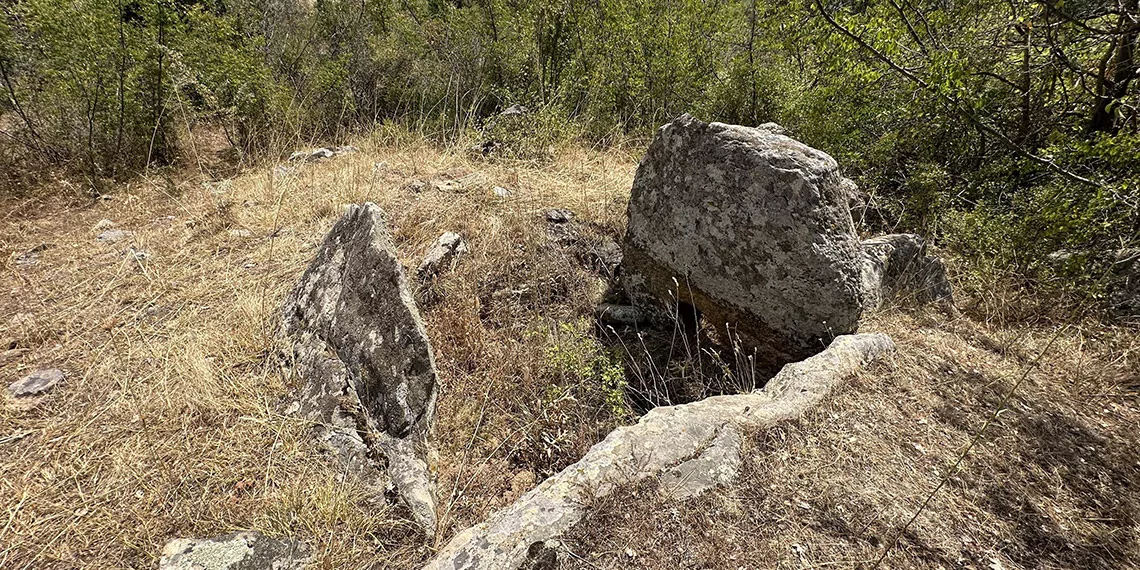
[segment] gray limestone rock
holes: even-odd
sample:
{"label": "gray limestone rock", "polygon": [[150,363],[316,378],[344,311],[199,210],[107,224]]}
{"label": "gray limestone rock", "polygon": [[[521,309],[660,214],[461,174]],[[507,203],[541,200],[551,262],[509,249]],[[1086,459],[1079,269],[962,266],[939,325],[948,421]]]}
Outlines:
{"label": "gray limestone rock", "polygon": [[694,306],[705,319],[719,327],[728,325],[746,347],[756,349],[760,361],[780,365],[818,352],[837,336],[855,331],[864,307],[861,283],[862,252],[853,229],[845,184],[832,157],[770,129],[701,122],[686,115],[662,127],[639,166],[633,184],[628,211],[629,222],[623,250],[623,286],[636,306],[665,305],[676,299]]}
{"label": "gray limestone rock", "polygon": [[689,497],[732,481],[739,471],[741,435],[746,431],[766,428],[801,416],[872,359],[894,349],[891,339],[882,333],[838,336],[825,351],[803,361],[784,366],[763,390],[745,394],[713,397],[689,404],[654,408],[635,425],[618,428],[589,450],[581,460],[542,482],[514,503],[492,515],[487,521],[458,533],[424,568],[430,570],[517,569],[533,559],[533,545],[556,540],[582,519],[591,500],[609,495],[621,486],[659,476],[663,493],[676,497]]}
{"label": "gray limestone rock", "polygon": [[872,310],[892,301],[901,303],[920,304],[935,302],[952,303],[952,290],[946,275],[945,267],[941,260],[927,255],[925,241],[920,236],[913,234],[891,234],[862,241],[864,260],[862,279],[866,300],[866,308]]}
{"label": "gray limestone rock", "polygon": [[568,222],[574,217],[574,213],[565,209],[550,209],[545,212],[545,217],[547,221],[553,224],[560,224]]}
{"label": "gray limestone rock", "polygon": [[158,570],[302,570],[311,560],[309,548],[305,544],[289,539],[273,539],[255,532],[235,532],[227,535],[205,539],[174,539],[167,543],[163,549]]}
{"label": "gray limestone rock", "polygon": [[417,278],[421,281],[428,281],[460,255],[468,251],[465,240],[459,234],[452,232],[446,232],[438,238],[436,242],[428,252],[417,270]]}
{"label": "gray limestone rock", "polygon": [[387,486],[393,484],[418,521],[430,534],[435,532],[434,482],[428,464],[427,438],[431,427],[438,391],[433,352],[378,205],[368,203],[351,206],[325,237],[314,259],[284,304],[282,333],[292,342],[297,372],[303,381],[298,413],[316,424],[316,434],[345,466],[378,490],[378,497]]}
{"label": "gray limestone rock", "polygon": [[135,236],[134,232],[120,229],[110,229],[100,233],[97,237],[97,241],[104,243],[114,243],[125,240],[132,240]]}
{"label": "gray limestone rock", "polygon": [[13,397],[20,398],[39,396],[52,390],[66,378],[63,371],[55,368],[37,370],[17,381],[10,384],[7,388],[8,393]]}
{"label": "gray limestone rock", "polygon": [[353,146],[340,146],[338,147],[326,147],[303,150],[292,153],[289,158],[289,162],[313,162],[325,159],[329,159],[344,154],[356,153],[359,150]]}

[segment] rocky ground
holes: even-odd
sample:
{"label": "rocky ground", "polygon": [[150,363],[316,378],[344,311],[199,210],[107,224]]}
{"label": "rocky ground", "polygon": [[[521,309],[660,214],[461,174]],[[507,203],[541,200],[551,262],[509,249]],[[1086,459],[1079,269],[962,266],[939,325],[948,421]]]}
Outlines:
{"label": "rocky ground", "polygon": [[[375,139],[326,157],[258,168],[232,180],[203,182],[192,176],[142,178],[96,200],[62,191],[2,203],[0,225],[5,270],[0,278],[0,379],[6,385],[46,369],[20,398],[5,393],[0,425],[0,568],[153,568],[167,540],[251,530],[306,542],[317,568],[418,567],[455,533],[482,520],[579,457],[617,425],[632,423],[652,405],[690,401],[734,388],[709,347],[678,347],[669,334],[638,336],[597,329],[593,310],[610,285],[612,246],[623,235],[630,186],[640,151],[566,149],[550,164],[486,162],[414,142]],[[888,332],[899,348],[803,419],[747,436],[743,475],[735,486],[681,502],[663,503],[646,482],[601,500],[567,538],[564,567],[810,568],[871,566],[888,545],[896,544],[882,567],[1119,568],[1140,565],[1140,493],[1138,344],[1134,332],[1089,322],[1065,327],[987,322],[984,302],[959,294],[960,313],[891,310],[872,318],[861,330]],[[414,293],[435,350],[440,386],[436,426],[439,533],[426,538],[399,508],[377,504],[369,491],[320,456],[302,422],[286,413],[291,385],[280,359],[279,308],[345,204],[373,201],[386,211],[398,254],[412,276],[446,231],[461,235],[468,250],[429,268]],[[1004,406],[956,471],[950,471],[964,449],[1004,402]],[[927,495],[948,475],[947,483],[905,530]]]}

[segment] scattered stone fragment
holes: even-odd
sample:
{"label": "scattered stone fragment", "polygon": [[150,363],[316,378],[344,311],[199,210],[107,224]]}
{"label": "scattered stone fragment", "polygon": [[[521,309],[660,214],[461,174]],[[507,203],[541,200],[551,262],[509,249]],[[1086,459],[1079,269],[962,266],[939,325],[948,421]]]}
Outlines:
{"label": "scattered stone fragment", "polygon": [[926,255],[926,243],[920,236],[912,234],[891,234],[862,241],[865,262],[862,278],[865,295],[865,307],[871,311],[890,301],[917,303],[921,304],[940,301],[952,302],[952,291],[946,275],[945,265],[939,259]]}
{"label": "scattered stone fragment", "polygon": [[465,241],[459,234],[452,232],[446,232],[438,238],[421,263],[417,271],[417,278],[422,282],[428,281],[459,256],[468,251]]}
{"label": "scattered stone fragment", "polygon": [[136,261],[141,262],[149,260],[151,258],[151,254],[148,251],[134,248],[135,247],[130,247],[127,252],[127,255],[132,258]]}
{"label": "scattered stone fragment", "polygon": [[550,209],[545,212],[545,216],[548,222],[555,224],[561,224],[566,223],[571,220],[574,216],[573,212],[565,209]]}
{"label": "scattered stone fragment", "polygon": [[453,180],[437,180],[431,182],[431,189],[440,192],[452,193],[461,191],[463,187],[460,182]]}
{"label": "scattered stone fragment", "polygon": [[801,362],[786,365],[762,390],[744,394],[714,397],[689,404],[655,408],[642,417],[636,425],[617,428],[587,452],[581,460],[542,482],[513,504],[494,513],[487,521],[458,533],[426,566],[424,570],[435,570],[519,568],[541,555],[545,547],[568,531],[584,517],[591,502],[608,495],[623,486],[658,476],[664,495],[685,498],[731,482],[737,477],[740,464],[740,440],[745,431],[767,428],[802,416],[866,363],[894,348],[891,339],[882,333],[838,336],[826,350]]}
{"label": "scattered stone fragment", "polygon": [[37,264],[39,259],[39,254],[53,246],[46,243],[42,243],[22,253],[16,257],[15,262],[18,266],[31,266]]}
{"label": "scattered stone fragment", "polygon": [[114,243],[125,240],[130,240],[134,238],[135,234],[131,231],[119,229],[111,229],[102,232],[96,237],[97,241],[104,243]]}
{"label": "scattered stone fragment", "polygon": [[333,158],[340,155],[358,152],[357,148],[353,146],[339,146],[337,147],[326,147],[297,151],[292,154],[289,158],[289,162],[300,162],[304,163]]}
{"label": "scattered stone fragment", "polygon": [[629,222],[623,250],[623,285],[635,305],[662,307],[660,314],[669,315],[668,306],[677,301],[692,305],[712,324],[731,323],[732,333],[747,348],[756,349],[758,360],[774,366],[816,354],[833,337],[855,331],[863,311],[862,252],[852,224],[846,192],[836,162],[828,155],[772,130],[702,122],[686,115],[661,128],[636,172],[628,208]]}
{"label": "scattered stone fragment", "polygon": [[511,196],[512,192],[508,189],[500,186],[494,186],[491,191],[498,197],[505,198]]}
{"label": "scattered stone fragment", "polygon": [[435,484],[429,467],[427,439],[432,422],[438,390],[432,348],[410,292],[380,208],[374,204],[352,205],[326,236],[315,257],[284,304],[282,333],[292,342],[297,373],[302,381],[298,414],[314,423],[315,436],[345,467],[373,489],[376,500],[382,500],[389,484],[394,486],[420,525],[431,535],[435,533]]}
{"label": "scattered stone fragment", "polygon": [[318,160],[331,158],[335,156],[335,152],[330,148],[319,148],[307,150],[297,151],[291,154],[289,158],[290,163],[299,161],[304,162],[313,162]]}
{"label": "scattered stone fragment", "polygon": [[605,324],[623,326],[634,326],[646,322],[647,318],[643,310],[635,306],[627,305],[603,304],[597,307],[595,311],[595,315],[598,320]]}
{"label": "scattered stone fragment", "polygon": [[112,221],[108,219],[100,219],[93,227],[93,231],[97,232],[113,228],[116,224]]}
{"label": "scattered stone fragment", "polygon": [[18,398],[38,396],[46,393],[52,390],[65,379],[64,371],[57,369],[40,369],[9,385],[7,389],[10,395]]}
{"label": "scattered stone fragment", "polygon": [[15,360],[30,352],[30,348],[11,348],[0,352],[0,364]]}
{"label": "scattered stone fragment", "polygon": [[310,550],[307,545],[294,540],[270,538],[255,532],[238,532],[207,539],[175,539],[167,543],[163,549],[158,570],[302,570],[311,560]]}

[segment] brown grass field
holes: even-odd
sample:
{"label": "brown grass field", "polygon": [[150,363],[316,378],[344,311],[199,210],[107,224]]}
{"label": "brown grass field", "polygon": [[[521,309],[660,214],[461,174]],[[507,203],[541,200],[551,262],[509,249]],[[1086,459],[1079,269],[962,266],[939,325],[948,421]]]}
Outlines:
{"label": "brown grass field", "polygon": [[[483,162],[390,131],[359,143],[363,151],[276,175],[271,164],[218,183],[195,176],[145,176],[96,201],[60,186],[38,196],[0,200],[0,287],[0,380],[7,384],[40,367],[59,367],[68,374],[62,387],[32,403],[6,398],[0,411],[0,568],[154,568],[165,541],[249,529],[308,541],[316,553],[315,568],[414,568],[449,538],[577,458],[616,425],[636,421],[639,405],[613,373],[645,350],[597,336],[591,311],[608,287],[605,278],[547,235],[546,208],[568,208],[591,236],[620,238],[638,150],[561,149],[549,163]],[[597,505],[568,539],[567,568],[868,568],[893,543],[881,568],[1138,568],[1140,561],[1140,350],[1135,331],[1088,322],[1065,326],[989,321],[971,290],[960,292],[958,316],[931,310],[885,312],[869,318],[863,329],[890,333],[899,353],[863,372],[833,399],[801,421],[751,436],[744,475],[736,487],[678,504],[660,504],[650,486],[640,485]],[[401,258],[411,269],[442,231],[461,232],[472,250],[417,295],[436,352],[442,389],[436,427],[442,532],[426,538],[394,510],[367,504],[363,490],[322,458],[306,437],[306,425],[283,414],[290,388],[275,335],[278,307],[345,203],[375,201],[387,212]],[[1015,382],[1026,378],[955,472],[949,469]],[[104,218],[136,236],[110,245],[95,240]],[[908,528],[899,531],[946,476],[948,482]],[[661,369],[660,377],[693,374],[683,364]],[[413,179],[430,183],[421,193],[408,189]],[[491,192],[495,184],[513,191],[505,198]],[[450,188],[432,188],[433,180],[456,181]]]}

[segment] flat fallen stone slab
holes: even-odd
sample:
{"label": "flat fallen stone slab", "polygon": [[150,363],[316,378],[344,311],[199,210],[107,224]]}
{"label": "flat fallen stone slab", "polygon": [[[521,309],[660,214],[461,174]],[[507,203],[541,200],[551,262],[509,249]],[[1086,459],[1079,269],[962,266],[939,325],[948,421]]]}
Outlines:
{"label": "flat fallen stone slab", "polygon": [[174,539],[167,543],[163,550],[158,570],[302,570],[311,559],[308,546],[295,540],[271,538],[255,532],[237,532],[217,537],[202,539]]}
{"label": "flat fallen stone slab", "polygon": [[424,568],[430,570],[516,569],[524,566],[542,545],[559,538],[583,518],[591,501],[608,495],[624,485],[659,476],[663,493],[674,498],[690,497],[736,480],[741,463],[740,444],[746,431],[761,429],[800,417],[871,360],[895,347],[890,338],[882,333],[838,336],[826,350],[805,360],[785,366],[762,390],[744,394],[713,397],[689,404],[654,408],[635,425],[617,428],[587,452],[581,460],[549,478],[483,523],[460,532]]}
{"label": "flat fallen stone slab", "polygon": [[38,396],[46,393],[52,390],[64,380],[65,376],[64,371],[57,369],[40,369],[9,385],[7,389],[10,395],[17,398],[21,398]]}

